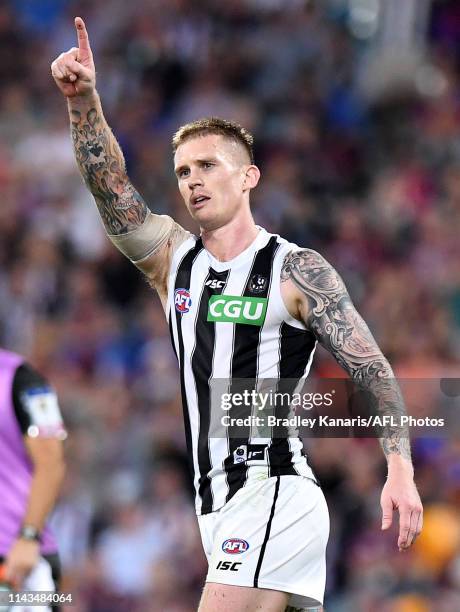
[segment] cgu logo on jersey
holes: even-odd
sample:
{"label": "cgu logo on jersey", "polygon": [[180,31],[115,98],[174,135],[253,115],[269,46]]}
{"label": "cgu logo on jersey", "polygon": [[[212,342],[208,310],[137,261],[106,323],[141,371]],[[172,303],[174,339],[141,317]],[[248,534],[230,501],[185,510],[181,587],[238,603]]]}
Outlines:
{"label": "cgu logo on jersey", "polygon": [[176,310],[180,313],[185,313],[189,312],[192,303],[190,293],[187,289],[181,288],[180,289],[176,289],[174,297],[174,301]]}
{"label": "cgu logo on jersey", "polygon": [[267,298],[257,298],[240,296],[218,295],[210,297],[208,309],[207,321],[236,323],[262,326],[264,322],[267,308]]}
{"label": "cgu logo on jersey", "polygon": [[241,554],[245,552],[249,549],[249,543],[243,539],[235,538],[231,538],[224,541],[222,545],[222,549],[225,553],[234,555],[235,554]]}

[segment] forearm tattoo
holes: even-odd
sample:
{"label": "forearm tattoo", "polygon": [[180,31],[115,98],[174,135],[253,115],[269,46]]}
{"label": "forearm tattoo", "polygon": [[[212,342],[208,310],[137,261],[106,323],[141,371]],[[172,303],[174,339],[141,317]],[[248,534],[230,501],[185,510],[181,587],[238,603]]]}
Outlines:
{"label": "forearm tattoo", "polygon": [[371,393],[376,398],[378,415],[393,416],[395,425],[384,426],[380,442],[386,457],[393,452],[410,460],[410,448],[408,428],[400,425],[402,415],[406,414],[404,403],[399,387],[388,362],[380,350],[366,324],[354,307],[343,282],[339,275],[323,257],[314,251],[307,249],[289,253],[284,261],[281,273],[281,282],[291,280],[295,285],[308,299],[309,311],[305,321],[320,342],[335,358],[359,387]]}
{"label": "forearm tattoo", "polygon": [[143,223],[149,210],[142,198],[129,181],[122,152],[116,140],[106,122],[100,109],[92,108],[86,114],[76,110],[71,110],[71,132],[77,163],[81,173],[87,185],[94,197],[107,232],[113,235],[120,235],[135,229]]}

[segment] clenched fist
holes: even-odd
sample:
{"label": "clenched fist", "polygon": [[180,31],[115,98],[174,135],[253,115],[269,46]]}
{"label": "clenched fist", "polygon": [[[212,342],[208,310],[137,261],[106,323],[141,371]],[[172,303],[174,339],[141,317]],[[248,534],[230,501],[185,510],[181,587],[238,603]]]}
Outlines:
{"label": "clenched fist", "polygon": [[68,51],[59,55],[51,65],[51,73],[57,85],[66,98],[72,98],[77,96],[84,97],[92,95],[95,90],[96,77],[94,63],[88,35],[84,22],[80,17],[76,17],[75,20],[78,42],[78,48],[73,47]]}

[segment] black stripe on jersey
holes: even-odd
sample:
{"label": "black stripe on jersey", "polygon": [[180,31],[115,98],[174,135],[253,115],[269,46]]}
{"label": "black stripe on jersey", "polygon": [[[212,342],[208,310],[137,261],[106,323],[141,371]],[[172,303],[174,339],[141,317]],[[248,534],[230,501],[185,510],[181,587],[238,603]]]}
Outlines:
{"label": "black stripe on jersey", "polygon": [[[185,384],[184,351],[184,347],[182,331],[182,314],[175,308],[178,343],[177,352],[179,361],[180,373],[180,383],[183,409],[185,433],[189,464],[193,483],[195,476],[194,471],[192,438]],[[195,246],[186,253],[179,264],[176,276],[174,290],[182,288],[186,288],[190,289],[190,283],[192,267],[195,260],[203,247],[201,238],[196,241]],[[174,336],[172,336],[173,347],[174,345]],[[175,297],[173,293],[173,305]]]}
{"label": "black stripe on jersey", "polygon": [[[293,395],[299,379],[303,376],[316,341],[314,336],[310,331],[299,329],[284,322],[280,325],[279,348],[279,381],[277,387],[277,392]],[[290,448],[287,428],[279,428],[272,440],[268,451],[270,470],[270,476],[293,475],[297,474],[292,460],[293,454]],[[285,418],[289,416],[290,407],[282,405],[277,407],[276,418]]]}
{"label": "black stripe on jersey", "polygon": [[[205,514],[213,511],[213,498],[209,473],[212,467],[209,449],[210,407],[210,390],[209,383],[212,373],[215,345],[215,322],[207,321],[208,306],[210,297],[214,295],[221,295],[228,280],[229,270],[219,273],[210,268],[205,280],[200,298],[195,325],[195,345],[191,359],[191,365],[196,387],[199,416],[198,455],[198,462],[200,474],[198,492],[202,500],[201,513]],[[222,286],[218,288],[212,288],[206,285],[207,281],[214,280],[222,281]]]}
{"label": "black stripe on jersey", "polygon": [[176,357],[179,361],[178,355],[175,344],[174,336],[173,332],[172,321],[173,312],[172,307],[171,307],[169,315],[169,322],[168,320],[169,327],[169,331],[171,339],[172,347]]}
{"label": "black stripe on jersey", "polygon": [[316,341],[315,337],[310,331],[297,328],[285,322],[281,324],[280,345],[280,379],[293,379],[298,380],[303,376],[312,352],[315,346]]}
{"label": "black stripe on jersey", "polygon": [[261,568],[266,548],[270,535],[271,527],[275,511],[276,502],[278,497],[280,485],[280,477],[278,477],[276,482],[273,501],[269,518],[267,525],[266,530],[259,557],[254,577],[254,582],[253,584],[254,588],[258,588],[258,582]]}
{"label": "black stripe on jersey", "polygon": [[[258,354],[260,341],[261,327],[242,324],[235,324],[233,350],[231,369],[231,393],[243,393],[246,388],[250,390],[248,385],[234,383],[235,379],[256,379],[258,366]],[[244,291],[242,295],[246,297],[256,297],[251,289],[251,279],[257,275],[266,279],[267,281],[263,290],[257,292],[256,296],[262,298],[268,298],[271,284],[274,256],[280,245],[277,241],[277,236],[272,236],[266,246],[257,252],[248,275]],[[228,443],[229,455],[224,462],[224,466],[227,476],[227,481],[229,489],[226,498],[227,503],[233,496],[245,483],[247,476],[247,467],[245,463],[234,464],[234,453],[239,446],[248,444],[249,440],[250,428],[246,428],[247,434],[244,438],[235,438],[231,436],[231,428],[229,428],[229,438]],[[232,409],[232,416],[238,417],[237,412]]]}

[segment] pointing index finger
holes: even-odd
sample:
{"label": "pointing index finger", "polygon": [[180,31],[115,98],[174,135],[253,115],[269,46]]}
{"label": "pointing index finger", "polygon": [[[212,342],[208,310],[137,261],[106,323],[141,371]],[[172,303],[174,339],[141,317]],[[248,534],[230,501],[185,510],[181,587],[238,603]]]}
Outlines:
{"label": "pointing index finger", "polygon": [[91,49],[88,35],[84,21],[81,17],[75,17],[75,25],[77,33],[78,44],[80,52],[91,54]]}

